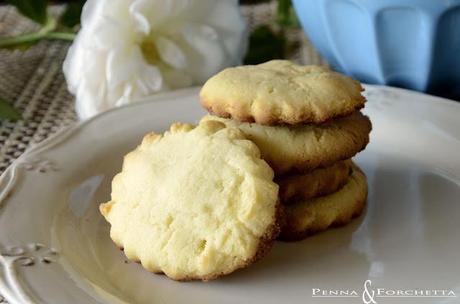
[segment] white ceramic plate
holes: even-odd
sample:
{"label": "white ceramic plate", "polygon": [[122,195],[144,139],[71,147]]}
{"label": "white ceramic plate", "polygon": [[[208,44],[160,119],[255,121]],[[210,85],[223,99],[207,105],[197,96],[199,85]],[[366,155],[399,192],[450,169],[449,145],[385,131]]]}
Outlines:
{"label": "white ceramic plate", "polygon": [[[250,267],[218,280],[206,283],[198,282],[180,283],[144,271],[138,264],[129,263],[109,239],[108,226],[98,212],[98,204],[109,199],[111,178],[120,170],[123,155],[139,143],[144,133],[152,130],[163,131],[174,121],[196,122],[203,113],[197,101],[198,88],[168,94],[131,106],[108,112],[62,133],[27,152],[4,173],[0,185],[0,293],[5,301],[14,303],[277,303],[460,303],[460,104],[399,89],[367,86],[368,102],[365,111],[371,118],[374,127],[369,147],[355,159],[367,174],[370,189],[366,213],[346,227],[333,229],[296,243],[278,243],[266,258]],[[413,297],[422,294],[423,298]]]}

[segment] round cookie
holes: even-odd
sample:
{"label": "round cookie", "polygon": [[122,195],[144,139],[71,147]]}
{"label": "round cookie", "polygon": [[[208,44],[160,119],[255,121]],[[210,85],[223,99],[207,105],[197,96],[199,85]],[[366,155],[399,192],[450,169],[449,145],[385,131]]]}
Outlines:
{"label": "round cookie", "polygon": [[122,170],[112,181],[112,196],[110,201],[100,206],[101,213],[111,225],[110,236],[117,246],[123,248],[128,259],[140,262],[144,268],[155,273],[162,272],[174,280],[189,280],[194,279],[209,280],[249,265],[264,255],[271,247],[279,232],[277,213],[280,207],[278,200],[278,187],[273,181],[274,172],[260,156],[259,149],[236,128],[226,128],[222,123],[211,121],[202,123],[195,128],[186,124],[175,124],[163,135],[152,133],[145,136],[141,145],[125,156]]}
{"label": "round cookie", "polygon": [[307,200],[290,205],[285,207],[285,222],[279,238],[282,240],[291,241],[300,240],[312,234],[325,230],[331,226],[335,226],[347,224],[354,217],[360,214],[364,208],[367,195],[367,183],[365,174],[354,164],[352,167],[352,173],[349,178],[347,183],[338,191],[328,195]]}
{"label": "round cookie", "polygon": [[351,78],[333,71],[323,66],[300,66],[285,60],[273,60],[262,64],[233,67],[225,69],[208,80],[204,85],[200,93],[200,99],[203,106],[211,113],[220,117],[229,118],[244,122],[254,122],[267,125],[281,124],[320,123],[339,117],[348,115],[364,107],[365,99],[361,94],[363,88],[359,82]]}
{"label": "round cookie", "polygon": [[334,192],[341,188],[346,183],[351,172],[352,160],[346,160],[344,161],[340,161],[328,167],[320,168],[313,170],[313,171],[301,174],[285,175],[275,180],[279,187],[279,195],[281,203],[286,204],[292,204],[298,201],[307,200],[312,198],[329,194]]}
{"label": "round cookie", "polygon": [[207,115],[201,121],[214,120],[223,122],[229,127],[238,127],[246,134],[247,138],[254,142],[260,149],[262,156],[274,170],[276,175],[281,175],[290,172],[308,172],[320,167],[329,166],[338,161],[348,159],[352,157],[366,147],[372,127],[370,120],[359,111],[351,115],[319,125],[275,126],[268,126],[252,123],[243,123],[233,120]]}

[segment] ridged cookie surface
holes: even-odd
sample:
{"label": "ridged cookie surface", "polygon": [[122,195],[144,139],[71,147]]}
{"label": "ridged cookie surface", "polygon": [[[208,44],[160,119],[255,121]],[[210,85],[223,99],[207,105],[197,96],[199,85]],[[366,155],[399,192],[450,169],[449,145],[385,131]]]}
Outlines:
{"label": "ridged cookie surface", "polygon": [[291,204],[302,200],[306,200],[315,197],[329,194],[335,192],[346,183],[351,172],[352,160],[346,160],[344,161],[340,161],[330,166],[316,169],[310,172],[298,174],[286,175],[275,180],[279,186],[279,195],[281,203],[286,204]]}
{"label": "ridged cookie surface", "polygon": [[290,241],[300,240],[310,235],[327,229],[332,226],[344,225],[352,220],[352,218],[360,214],[364,208],[367,196],[367,183],[365,174],[354,164],[352,167],[352,173],[349,178],[347,183],[339,190],[331,194],[299,202],[285,207],[285,223],[282,228],[280,239]]}
{"label": "ridged cookie surface", "polygon": [[364,107],[365,99],[361,94],[363,88],[359,82],[322,66],[300,66],[285,60],[274,60],[261,64],[227,68],[209,79],[204,85],[200,93],[201,104],[212,113],[221,117],[230,118],[244,122],[253,122],[269,125],[278,124],[321,123],[336,117],[346,116]]}
{"label": "ridged cookie surface", "polygon": [[358,111],[354,114],[319,125],[275,126],[266,126],[254,123],[243,123],[233,120],[207,115],[202,120],[215,120],[220,121],[231,127],[238,127],[246,134],[247,138],[253,141],[259,148],[263,157],[270,165],[278,176],[290,172],[307,172],[317,168],[329,166],[338,161],[348,159],[366,147],[369,140],[369,134],[372,128],[370,120]]}
{"label": "ridged cookie surface", "polygon": [[224,124],[217,122],[205,122],[196,127],[184,124],[175,124],[163,135],[152,133],[145,136],[140,146],[125,156],[122,171],[112,181],[112,200],[100,206],[100,211],[111,225],[110,236],[117,246],[123,248],[128,259],[140,262],[145,269],[156,273],[162,272],[174,280],[200,279],[209,280],[249,265],[264,254],[271,246],[279,231],[275,216],[278,208],[278,187],[273,181],[273,170],[261,159],[258,147],[248,140],[240,130],[233,128],[225,128]]}

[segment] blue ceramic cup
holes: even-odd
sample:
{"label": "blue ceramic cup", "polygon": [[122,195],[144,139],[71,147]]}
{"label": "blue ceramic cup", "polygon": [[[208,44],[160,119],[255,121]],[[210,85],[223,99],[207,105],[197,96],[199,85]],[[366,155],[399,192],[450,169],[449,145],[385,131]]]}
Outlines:
{"label": "blue ceramic cup", "polygon": [[329,62],[333,68],[367,83],[382,84],[403,87],[449,97],[460,98],[460,0],[293,0],[295,9],[305,32],[319,51]]}

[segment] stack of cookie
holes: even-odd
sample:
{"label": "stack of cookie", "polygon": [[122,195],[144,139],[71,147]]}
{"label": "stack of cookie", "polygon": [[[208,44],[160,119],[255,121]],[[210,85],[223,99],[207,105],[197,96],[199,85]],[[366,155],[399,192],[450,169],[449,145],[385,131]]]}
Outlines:
{"label": "stack of cookie", "polygon": [[210,280],[248,266],[264,256],[272,247],[276,238],[296,240],[334,225],[347,223],[363,209],[367,193],[365,174],[349,159],[367,146],[371,129],[370,120],[359,112],[365,101],[361,94],[362,88],[358,82],[322,67],[311,66],[303,67],[284,61],[272,61],[265,64],[226,69],[209,80],[201,91],[201,102],[213,115],[205,116],[198,126],[181,123],[173,123],[169,130],[161,134],[152,132],[146,135],[140,145],[124,157],[122,171],[113,178],[111,199],[100,205],[100,212],[111,225],[110,235],[116,246],[123,249],[128,259],[141,263],[144,268],[155,273],[163,273],[175,280]]}
{"label": "stack of cookie", "polygon": [[228,127],[237,127],[259,148],[263,159],[271,166],[275,174],[275,180],[279,186],[279,199],[285,207],[285,223],[282,227],[279,238],[286,240],[299,240],[313,233],[324,230],[332,226],[345,224],[362,212],[367,197],[367,184],[365,174],[350,160],[353,156],[365,148],[368,143],[371,126],[370,120],[359,111],[364,105],[365,99],[361,94],[363,89],[360,83],[344,75],[332,71],[326,67],[314,66],[299,66],[287,61],[275,60],[259,65],[228,68],[208,80],[200,93],[201,103],[212,115],[205,116],[202,121],[216,120],[222,122]]}

